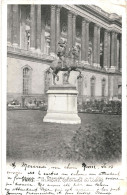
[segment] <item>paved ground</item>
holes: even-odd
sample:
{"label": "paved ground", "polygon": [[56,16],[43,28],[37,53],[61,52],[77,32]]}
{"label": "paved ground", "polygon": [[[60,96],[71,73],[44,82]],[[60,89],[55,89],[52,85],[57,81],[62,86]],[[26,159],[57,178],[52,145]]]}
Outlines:
{"label": "paved ground", "polygon": [[101,162],[119,161],[121,157],[121,116],[109,115],[79,113],[80,118],[81,116],[82,124],[80,125],[65,125],[59,124],[43,123],[43,118],[46,112],[38,110],[13,110],[7,112],[7,160],[21,161],[25,160],[36,161],[55,161],[59,160],[68,161],[77,161],[84,162],[88,161],[93,162],[97,161],[98,162],[103,161]]}

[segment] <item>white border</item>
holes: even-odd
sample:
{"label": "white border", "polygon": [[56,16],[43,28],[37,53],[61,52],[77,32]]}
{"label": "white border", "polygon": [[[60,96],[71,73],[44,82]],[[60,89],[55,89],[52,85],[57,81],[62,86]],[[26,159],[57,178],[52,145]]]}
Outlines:
{"label": "white border", "polygon": [[20,0],[22,1],[11,0],[5,1],[3,0],[0,5],[1,11],[0,15],[1,21],[0,21],[2,29],[1,34],[1,43],[0,47],[3,49],[0,49],[0,55],[2,62],[2,68],[1,66],[2,72],[1,78],[2,88],[2,96],[1,94],[2,102],[2,114],[1,118],[2,122],[1,141],[1,150],[2,154],[1,169],[2,173],[1,186],[2,184],[1,192],[5,191],[4,190],[5,185],[6,181],[6,129],[6,119],[7,121],[6,114],[6,101],[7,81],[7,46],[6,48],[7,42],[7,4],[95,4],[99,6],[102,5],[106,6],[107,4],[110,8],[110,3],[115,3],[117,8],[122,10],[123,21],[122,22],[123,27],[122,32],[122,84],[122,104],[123,108],[122,113],[122,164],[121,168],[122,174],[122,178],[124,178],[127,176],[126,169],[127,161],[126,163],[127,157],[127,148],[126,141],[127,135],[126,130],[126,118],[127,120],[126,110],[127,106],[126,101],[126,54],[126,43],[127,45],[126,38],[126,31],[127,27],[126,22],[126,11],[125,7],[121,8],[118,6],[120,2],[124,7],[127,3],[123,0],[114,0],[110,1],[104,0],[103,1],[99,0],[91,0],[87,1],[81,0],[65,0],[58,3],[58,0],[48,1],[50,0]]}

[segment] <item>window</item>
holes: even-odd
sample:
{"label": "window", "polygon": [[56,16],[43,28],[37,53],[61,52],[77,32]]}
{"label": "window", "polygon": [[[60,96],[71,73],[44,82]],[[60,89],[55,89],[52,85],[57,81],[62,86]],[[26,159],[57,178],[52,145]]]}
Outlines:
{"label": "window", "polygon": [[95,77],[92,77],[91,80],[91,97],[94,97],[95,95]]}
{"label": "window", "polygon": [[102,79],[102,97],[105,97],[105,93],[106,81],[105,79]]}
{"label": "window", "polygon": [[31,76],[31,69],[27,67],[26,67],[24,68],[23,69],[23,93],[24,95],[28,95],[30,92]]}

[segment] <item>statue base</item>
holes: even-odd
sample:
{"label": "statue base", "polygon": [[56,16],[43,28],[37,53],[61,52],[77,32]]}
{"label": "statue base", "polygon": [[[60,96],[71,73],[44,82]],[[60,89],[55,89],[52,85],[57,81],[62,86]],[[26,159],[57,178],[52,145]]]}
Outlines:
{"label": "statue base", "polygon": [[68,84],[64,84],[66,85],[57,85],[51,86],[47,92],[48,96],[48,108],[47,113],[43,120],[43,122],[61,123],[66,124],[80,124],[81,122],[81,120],[78,115],[77,108],[77,97],[78,91],[77,91],[75,86]]}

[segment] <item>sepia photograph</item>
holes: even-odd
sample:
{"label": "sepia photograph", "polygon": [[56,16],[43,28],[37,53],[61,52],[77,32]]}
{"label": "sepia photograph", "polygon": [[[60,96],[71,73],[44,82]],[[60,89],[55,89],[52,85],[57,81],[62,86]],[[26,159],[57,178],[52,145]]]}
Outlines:
{"label": "sepia photograph", "polygon": [[7,149],[6,153],[7,157],[7,162],[24,160],[32,162],[36,161],[43,162],[43,161],[52,162],[62,161],[99,163],[104,162],[121,162],[122,148],[122,126],[121,122],[122,104],[121,100],[122,96],[122,16],[115,13],[108,12],[104,9],[95,5],[72,5],[20,4],[8,4],[7,7],[7,141]]}
{"label": "sepia photograph", "polygon": [[123,0],[103,1],[97,0],[88,2],[84,1],[56,2],[55,0],[51,1],[28,1],[24,0],[16,2],[13,0],[1,3],[1,19],[0,24],[2,28],[1,35],[2,40],[0,56],[2,63],[2,102],[1,100],[2,114],[1,149],[2,153],[0,186],[2,195],[114,195],[125,195],[127,191],[125,170],[126,166],[126,91],[126,49],[126,4]]}

